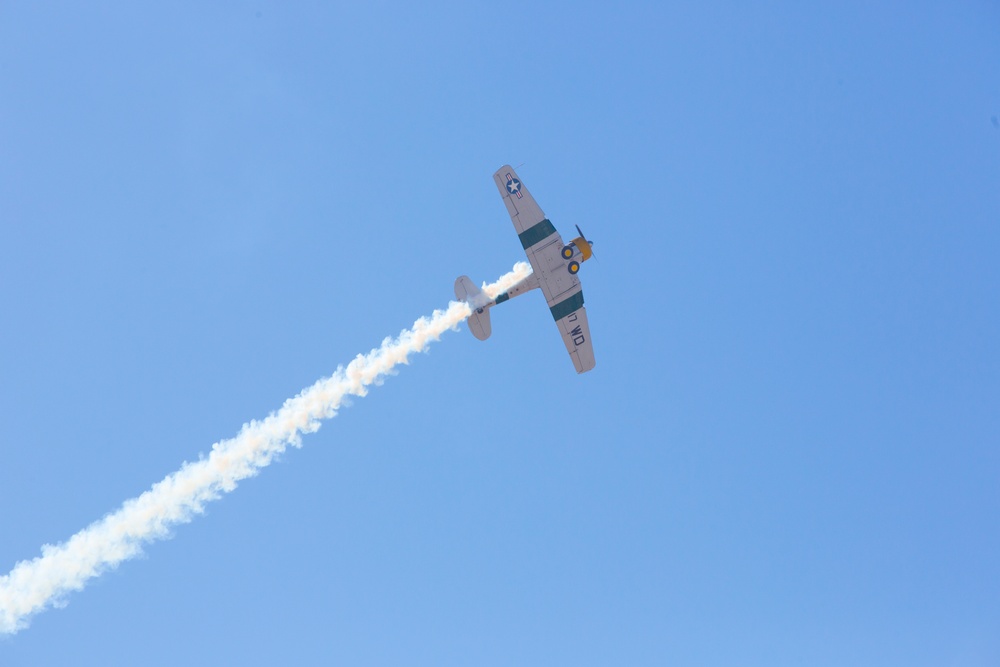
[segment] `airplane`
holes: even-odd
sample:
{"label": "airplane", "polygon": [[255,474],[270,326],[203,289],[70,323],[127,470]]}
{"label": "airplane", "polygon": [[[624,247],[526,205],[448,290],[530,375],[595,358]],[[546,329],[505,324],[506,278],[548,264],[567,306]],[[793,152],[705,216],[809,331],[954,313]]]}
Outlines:
{"label": "airplane", "polygon": [[541,289],[577,372],[583,373],[596,367],[581,285],[577,275],[582,263],[593,257],[592,244],[576,225],[579,236],[566,244],[511,166],[505,165],[493,174],[493,179],[504,202],[532,268],[532,273],[503,293],[491,299],[465,275],[455,281],[456,299],[469,303],[473,310],[467,319],[468,330],[479,340],[485,340],[491,335],[490,308],[536,288]]}

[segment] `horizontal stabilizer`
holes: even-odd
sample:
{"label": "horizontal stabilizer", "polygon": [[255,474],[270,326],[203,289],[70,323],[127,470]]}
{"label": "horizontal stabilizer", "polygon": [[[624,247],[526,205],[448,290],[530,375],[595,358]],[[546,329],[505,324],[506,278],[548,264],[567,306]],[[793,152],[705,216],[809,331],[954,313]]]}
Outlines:
{"label": "horizontal stabilizer", "polygon": [[456,279],[454,287],[456,299],[460,301],[469,303],[474,308],[480,307],[484,304],[477,302],[486,297],[480,288],[474,284],[468,276],[461,276]]}
{"label": "horizontal stabilizer", "polygon": [[486,340],[491,334],[491,323],[488,309],[482,307],[489,298],[466,276],[460,276],[455,283],[455,297],[460,301],[468,303],[473,310],[467,321],[469,329],[478,340]]}
{"label": "horizontal stabilizer", "polygon": [[491,334],[491,323],[489,310],[485,309],[479,311],[473,311],[467,320],[468,328],[476,338],[480,340],[486,340]]}

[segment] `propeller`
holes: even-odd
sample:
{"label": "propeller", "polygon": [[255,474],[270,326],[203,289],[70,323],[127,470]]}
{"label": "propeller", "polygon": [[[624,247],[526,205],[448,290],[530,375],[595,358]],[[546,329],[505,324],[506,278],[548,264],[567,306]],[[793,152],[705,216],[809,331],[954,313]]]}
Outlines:
{"label": "propeller", "polygon": [[579,225],[575,225],[579,235],[587,243],[591,246],[591,258],[592,256],[595,260],[597,256],[593,254],[592,248],[594,244],[593,242],[586,238],[584,234],[580,228]]}

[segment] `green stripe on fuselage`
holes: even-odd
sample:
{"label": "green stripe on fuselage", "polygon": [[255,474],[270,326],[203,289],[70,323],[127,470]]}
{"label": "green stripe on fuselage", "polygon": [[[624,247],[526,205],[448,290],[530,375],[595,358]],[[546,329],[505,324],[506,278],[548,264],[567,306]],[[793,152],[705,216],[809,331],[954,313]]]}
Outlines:
{"label": "green stripe on fuselage", "polygon": [[543,219],[542,221],[536,224],[519,234],[519,238],[525,250],[557,232],[551,222],[547,219]]}
{"label": "green stripe on fuselage", "polygon": [[584,306],[584,299],[582,290],[555,305],[550,308],[553,317],[557,321]]}
{"label": "green stripe on fuselage", "polygon": [[499,304],[509,300],[510,296],[507,292],[506,292],[497,296],[495,300],[495,304]]}

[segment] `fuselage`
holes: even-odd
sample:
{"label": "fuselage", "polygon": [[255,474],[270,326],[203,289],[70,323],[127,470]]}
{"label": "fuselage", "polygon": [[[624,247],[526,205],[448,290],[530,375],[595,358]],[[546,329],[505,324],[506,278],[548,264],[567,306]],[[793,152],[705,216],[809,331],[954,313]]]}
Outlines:
{"label": "fuselage", "polygon": [[539,288],[538,276],[530,274],[507,290],[477,309],[477,312],[481,313],[485,310],[529,291]]}

